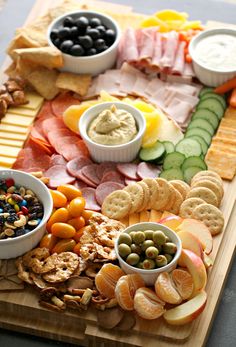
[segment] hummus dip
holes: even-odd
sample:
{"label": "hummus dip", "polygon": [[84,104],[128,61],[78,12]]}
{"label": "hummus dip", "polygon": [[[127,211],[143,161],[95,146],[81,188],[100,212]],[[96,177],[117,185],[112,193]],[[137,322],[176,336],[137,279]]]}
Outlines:
{"label": "hummus dip", "polygon": [[136,124],[135,119],[132,114],[123,109],[117,109],[115,105],[112,105],[110,109],[106,109],[101,112],[90,124],[88,130],[88,135],[90,139],[96,143],[109,146],[118,145],[124,144],[130,142],[137,134],[137,128]]}

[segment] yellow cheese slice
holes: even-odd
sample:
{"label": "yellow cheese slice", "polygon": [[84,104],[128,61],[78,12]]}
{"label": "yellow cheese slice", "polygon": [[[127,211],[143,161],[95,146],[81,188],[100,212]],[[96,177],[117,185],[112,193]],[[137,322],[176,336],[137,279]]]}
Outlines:
{"label": "yellow cheese slice", "polygon": [[0,145],[3,145],[15,147],[19,147],[21,148],[23,146],[24,140],[17,140],[7,139],[1,138],[1,134],[0,136]]}
{"label": "yellow cheese slice", "polygon": [[6,168],[11,168],[14,162],[15,162],[15,158],[5,157],[0,156],[0,166]]}
{"label": "yellow cheese slice", "polygon": [[7,113],[1,120],[2,124],[16,125],[19,126],[28,127],[32,124],[33,120],[33,118],[29,117],[22,116],[14,114]]}
{"label": "yellow cheese slice", "polygon": [[150,211],[149,222],[158,222],[160,219],[162,215],[162,212],[152,209]]}
{"label": "yellow cheese slice", "polygon": [[140,223],[143,222],[148,222],[149,221],[149,217],[150,213],[149,211],[141,211],[140,214]]}
{"label": "yellow cheese slice", "polygon": [[18,154],[21,149],[18,147],[14,147],[2,145],[0,145],[0,156],[5,157],[16,158]]}
{"label": "yellow cheese slice", "polygon": [[129,215],[129,226],[131,226],[131,225],[139,223],[139,213],[133,213]]}
{"label": "yellow cheese slice", "polygon": [[29,129],[27,128],[29,127],[24,127],[16,126],[5,124],[0,124],[0,130],[3,132],[4,131],[12,133],[24,134],[26,135]]}
{"label": "yellow cheese slice", "polygon": [[40,95],[34,92],[26,92],[25,94],[26,98],[28,101],[28,103],[24,105],[24,108],[31,109],[31,110],[35,110],[39,108],[42,104],[44,100]]}
{"label": "yellow cheese slice", "polygon": [[32,117],[34,118],[37,114],[39,110],[39,108],[32,110],[34,109],[28,109],[22,106],[17,106],[19,107],[10,107],[8,110],[8,112],[12,114],[16,114],[28,117]]}
{"label": "yellow cheese slice", "polygon": [[124,218],[119,221],[127,227],[129,226],[129,216],[128,216],[124,217]]}
{"label": "yellow cheese slice", "polygon": [[25,141],[26,137],[26,135],[17,133],[13,133],[5,131],[2,131],[2,125],[0,125],[0,137],[1,139],[5,139],[18,140]]}

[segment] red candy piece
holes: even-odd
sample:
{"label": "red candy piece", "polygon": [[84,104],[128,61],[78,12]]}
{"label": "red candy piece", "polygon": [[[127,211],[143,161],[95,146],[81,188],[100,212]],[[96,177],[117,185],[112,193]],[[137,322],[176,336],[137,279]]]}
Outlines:
{"label": "red candy piece", "polygon": [[21,210],[25,216],[26,214],[27,216],[28,212],[29,212],[27,207],[23,206],[22,205]]}
{"label": "red candy piece", "polygon": [[8,188],[14,185],[15,184],[14,179],[10,178],[7,178],[5,181],[5,183]]}

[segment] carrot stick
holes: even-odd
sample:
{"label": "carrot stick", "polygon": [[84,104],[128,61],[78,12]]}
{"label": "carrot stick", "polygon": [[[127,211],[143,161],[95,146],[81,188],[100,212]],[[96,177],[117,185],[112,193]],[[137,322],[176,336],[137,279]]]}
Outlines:
{"label": "carrot stick", "polygon": [[236,88],[234,88],[230,97],[229,104],[230,102],[230,106],[235,107],[236,107]]}
{"label": "carrot stick", "polygon": [[223,94],[231,90],[232,89],[236,88],[236,76],[231,79],[227,81],[221,85],[214,89],[214,92],[219,94]]}

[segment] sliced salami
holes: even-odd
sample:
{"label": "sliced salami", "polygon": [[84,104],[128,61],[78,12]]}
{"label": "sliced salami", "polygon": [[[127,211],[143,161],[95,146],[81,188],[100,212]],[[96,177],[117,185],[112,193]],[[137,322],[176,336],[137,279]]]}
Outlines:
{"label": "sliced salami", "polygon": [[69,161],[75,158],[82,157],[89,157],[89,153],[87,148],[82,139],[77,141],[79,142],[70,144],[70,143],[64,145],[64,146],[60,154],[62,154],[64,158],[68,161]]}
{"label": "sliced salami", "polygon": [[50,159],[50,166],[59,165],[67,165],[67,162],[62,155],[57,154],[53,154]]}
{"label": "sliced salami", "polygon": [[139,176],[138,178],[137,171],[138,165],[134,163],[121,163],[117,164],[117,170],[122,174],[128,178],[134,180],[138,180]]}
{"label": "sliced salami", "polygon": [[82,172],[84,176],[85,176],[97,186],[100,182],[100,180],[97,175],[96,172],[97,166],[99,165],[95,164],[92,164],[85,166],[82,168]]}
{"label": "sliced salami", "polygon": [[110,181],[120,183],[124,185],[124,176],[122,175],[117,171],[112,170],[114,171],[109,171],[105,173],[104,174],[100,183],[106,182]]}
{"label": "sliced salami", "polygon": [[69,173],[71,175],[75,177],[77,177],[77,172],[85,166],[86,166],[93,163],[92,162],[89,158],[85,157],[81,156],[83,157],[76,158],[69,161],[66,166]]}
{"label": "sliced salami", "polygon": [[99,179],[101,180],[103,176],[106,172],[111,171],[116,169],[116,163],[112,162],[104,162],[102,163],[97,166],[96,173]]}
{"label": "sliced salami", "polygon": [[111,193],[116,190],[119,190],[124,188],[124,185],[122,184],[110,181],[109,181],[99,184],[97,188],[96,187],[95,196],[97,201],[101,206],[106,196],[107,196]]}
{"label": "sliced salami", "polygon": [[125,178],[125,185],[127,185],[132,184],[137,182],[139,180],[133,180],[126,177]]}
{"label": "sliced salami", "polygon": [[50,101],[44,101],[43,105],[40,110],[37,116],[37,119],[44,119],[48,118],[52,116],[54,116],[52,112],[51,103]]}
{"label": "sliced salami", "polygon": [[81,190],[82,188],[86,188],[87,186],[87,184],[86,183],[82,181],[77,179],[74,183],[74,186],[79,189]]}
{"label": "sliced salami", "polygon": [[96,188],[98,186],[95,184],[87,178],[87,177],[83,175],[82,170],[81,168],[78,172],[77,170],[77,175],[76,177],[80,180],[87,184],[90,187]]}
{"label": "sliced salami", "polygon": [[144,162],[140,162],[138,166],[137,171],[138,176],[142,179],[147,178],[154,178],[158,177],[159,174],[161,170],[159,166]]}
{"label": "sliced salami", "polygon": [[79,100],[74,98],[71,93],[67,92],[68,93],[63,93],[56,97],[51,103],[52,110],[53,114],[57,117],[62,117],[62,116],[64,112],[68,107],[72,105],[76,105],[80,104],[80,102]]}
{"label": "sliced salami", "polygon": [[90,187],[85,188],[81,189],[82,194],[86,201],[86,204],[85,209],[96,211],[100,211],[100,209],[101,209],[96,200],[95,195],[95,189]]}
{"label": "sliced salami", "polygon": [[51,167],[44,173],[45,177],[47,177],[49,178],[49,182],[48,186],[51,188],[56,188],[60,185],[65,184],[73,184],[75,180],[75,178],[68,173],[65,165],[55,165]]}

